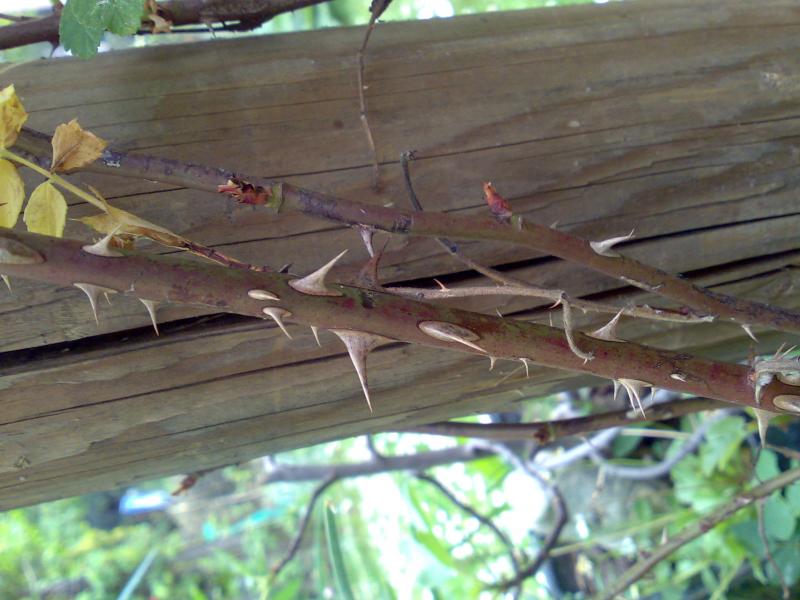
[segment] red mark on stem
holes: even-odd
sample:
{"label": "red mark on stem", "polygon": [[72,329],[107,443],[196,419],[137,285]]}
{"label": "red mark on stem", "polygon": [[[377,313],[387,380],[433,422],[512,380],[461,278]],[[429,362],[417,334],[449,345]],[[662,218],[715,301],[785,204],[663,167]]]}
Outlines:
{"label": "red mark on stem", "polygon": [[256,205],[263,205],[268,203],[271,197],[271,191],[261,186],[254,185],[246,181],[236,178],[228,180],[227,184],[218,185],[218,192],[224,194],[228,195],[238,202],[243,204]]}
{"label": "red mark on stem", "polygon": [[512,215],[512,210],[506,199],[497,193],[490,182],[485,182],[483,185],[483,189],[487,203],[492,214],[499,222],[508,222]]}

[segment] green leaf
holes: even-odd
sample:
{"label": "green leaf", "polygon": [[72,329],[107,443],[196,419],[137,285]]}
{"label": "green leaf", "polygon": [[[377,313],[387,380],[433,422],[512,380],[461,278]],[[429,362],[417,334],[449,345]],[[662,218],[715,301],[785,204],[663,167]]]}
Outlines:
{"label": "green leaf", "polygon": [[111,33],[122,36],[135,34],[138,30],[141,24],[141,20],[144,9],[144,0],[109,0],[108,5],[109,6],[106,27]]}
{"label": "green leaf", "polygon": [[640,444],[642,440],[642,436],[626,435],[620,435],[615,438],[612,443],[612,455],[617,458],[625,457],[632,453]]}
{"label": "green leaf", "polygon": [[325,526],[328,552],[337,588],[342,598],[346,600],[354,600],[352,590],[345,566],[343,555],[340,543],[336,521],[336,516],[332,506],[328,504],[324,513],[325,519]]}
{"label": "green leaf", "polygon": [[140,25],[144,6],[144,0],[69,0],[62,12],[59,27],[59,35],[62,45],[74,55],[83,58],[89,58],[95,55],[105,30],[120,35],[130,35],[136,33]]}
{"label": "green leaf", "polygon": [[[800,561],[797,560],[799,549],[797,542],[783,545],[778,551],[774,553],[774,558],[782,572],[783,578],[785,582],[790,588],[794,586],[800,578]],[[772,570],[771,565],[767,565],[767,569],[772,580],[779,584],[779,580]]]}
{"label": "green leaf", "polygon": [[795,518],[792,510],[779,492],[772,495],[765,504],[764,509],[764,524],[767,535],[772,538],[777,540],[784,541],[789,540],[793,535],[795,527]]}
{"label": "green leaf", "polygon": [[300,596],[299,595],[302,581],[301,579],[294,579],[281,588],[276,592],[271,593],[268,597],[269,600],[292,600]]}
{"label": "green leaf", "polygon": [[432,532],[421,530],[413,526],[411,532],[413,538],[421,545],[428,550],[437,561],[443,565],[451,568],[457,570],[458,566],[455,560],[450,553],[450,551]]}
{"label": "green leaf", "polygon": [[730,416],[715,422],[709,429],[705,443],[701,446],[700,453],[702,470],[704,475],[708,476],[717,468],[724,469],[730,459],[737,451],[742,441],[747,435],[744,419],[740,417]]}
{"label": "green leaf", "polygon": [[800,516],[800,482],[797,482],[785,489],[786,500],[791,507],[794,512],[795,516]]}
{"label": "green leaf", "polygon": [[758,480],[765,481],[774,477],[780,473],[778,466],[777,456],[773,451],[762,449],[755,470]]}

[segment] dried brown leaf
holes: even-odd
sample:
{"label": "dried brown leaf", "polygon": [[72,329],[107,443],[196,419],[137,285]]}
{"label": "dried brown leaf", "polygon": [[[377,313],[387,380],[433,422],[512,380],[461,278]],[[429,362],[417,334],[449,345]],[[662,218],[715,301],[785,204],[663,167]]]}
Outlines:
{"label": "dried brown leaf", "polygon": [[73,119],[68,124],[60,124],[56,129],[52,139],[53,155],[51,170],[55,172],[78,169],[95,161],[102,153],[106,146],[106,142],[94,134],[82,129],[77,120]]}

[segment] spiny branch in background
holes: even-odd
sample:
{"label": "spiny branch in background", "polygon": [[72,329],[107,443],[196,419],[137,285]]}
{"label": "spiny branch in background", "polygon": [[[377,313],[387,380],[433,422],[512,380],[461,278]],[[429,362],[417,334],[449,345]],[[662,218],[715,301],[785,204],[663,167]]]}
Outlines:
{"label": "spiny branch in background", "polygon": [[736,495],[731,501],[715,509],[713,513],[702,519],[694,525],[683,530],[674,537],[652,551],[615,579],[598,599],[600,600],[611,600],[618,597],[625,590],[644,576],[658,564],[679,549],[712,529],[735,514],[740,510],[749,506],[760,499],[768,497],[773,493],[800,480],[800,468],[797,468],[784,472],[760,485]]}
{"label": "spiny branch in background", "polygon": [[376,148],[371,128],[369,124],[365,92],[368,87],[365,83],[365,53],[370,38],[379,18],[389,6],[392,0],[372,0],[369,8],[370,12],[370,19],[367,25],[362,43],[357,53],[357,78],[360,118],[367,142],[372,163],[372,189],[377,192],[380,188],[379,175],[379,166]]}
{"label": "spiny branch in background", "polygon": [[[248,198],[254,204],[259,204],[276,210],[294,210],[307,215],[352,226],[364,226],[400,235],[502,242],[524,246],[582,265],[644,290],[661,295],[682,305],[679,312],[703,319],[721,318],[742,325],[756,325],[790,333],[800,333],[800,313],[794,311],[713,292],[697,286],[689,281],[624,256],[616,257],[603,256],[592,249],[590,243],[576,236],[525,220],[519,215],[512,216],[510,225],[499,223],[496,219],[434,212],[417,213],[338,198],[330,195],[297,187],[291,184],[250,177],[239,177],[226,170],[166,159],[106,150],[98,162],[86,166],[83,170],[132,177],[141,177],[205,191],[222,191],[236,199],[242,198],[240,193],[230,191],[230,183],[243,182],[263,192],[258,199]],[[41,156],[43,135],[28,130],[21,136],[19,146],[26,151]]]}

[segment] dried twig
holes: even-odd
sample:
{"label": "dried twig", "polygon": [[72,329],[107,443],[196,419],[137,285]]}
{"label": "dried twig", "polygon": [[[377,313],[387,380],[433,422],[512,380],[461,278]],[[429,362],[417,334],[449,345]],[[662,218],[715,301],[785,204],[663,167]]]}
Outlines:
{"label": "dried twig", "polygon": [[685,528],[677,535],[657,548],[651,553],[636,563],[629,569],[616,578],[611,586],[605,590],[599,600],[611,600],[621,594],[628,588],[645,575],[659,563],[680,548],[711,530],[717,525],[731,517],[738,511],[751,505],[757,500],[768,496],[800,479],[800,467],[785,472],[748,491],[742,493],[718,509],[712,514],[699,520],[694,526]]}
{"label": "dried twig", "polygon": [[688,439],[683,441],[678,449],[662,461],[654,465],[640,466],[624,466],[614,464],[604,459],[596,450],[590,454],[592,461],[598,464],[605,475],[624,479],[645,480],[655,479],[667,475],[675,465],[682,461],[699,447],[708,430],[714,423],[730,414],[729,410],[721,410],[698,426]]}
{"label": "dried twig", "polygon": [[417,478],[430,484],[437,488],[450,502],[466,513],[473,517],[481,524],[492,531],[501,543],[505,546],[516,577],[520,571],[520,566],[515,551],[515,547],[505,534],[503,533],[491,519],[483,515],[469,505],[460,501],[447,487],[435,478],[424,473],[417,473]]}
{"label": "dried twig", "polygon": [[294,537],[286,553],[279,562],[274,565],[271,570],[271,574],[273,578],[277,577],[286,565],[293,559],[299,548],[316,504],[321,495],[333,484],[340,478],[332,475],[316,486],[311,495],[304,514],[299,524]]}
{"label": "dried twig", "polygon": [[492,588],[506,590],[522,585],[526,579],[536,574],[557,542],[562,531],[568,520],[567,505],[558,487],[550,482],[528,463],[522,459],[502,444],[492,442],[486,444],[486,447],[500,455],[518,470],[535,479],[550,492],[555,512],[555,522],[542,543],[534,560],[521,570],[511,579],[491,585]]}
{"label": "dried twig", "polygon": [[360,118],[368,144],[372,161],[373,172],[372,189],[377,192],[380,188],[379,181],[379,167],[377,153],[372,132],[369,124],[365,94],[366,87],[365,82],[365,52],[371,35],[376,26],[377,20],[389,6],[391,0],[373,0],[370,6],[371,15],[365,33],[362,44],[357,53],[357,80],[360,111]]}

